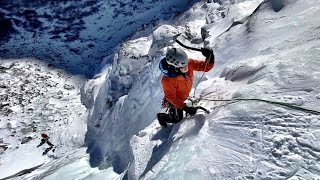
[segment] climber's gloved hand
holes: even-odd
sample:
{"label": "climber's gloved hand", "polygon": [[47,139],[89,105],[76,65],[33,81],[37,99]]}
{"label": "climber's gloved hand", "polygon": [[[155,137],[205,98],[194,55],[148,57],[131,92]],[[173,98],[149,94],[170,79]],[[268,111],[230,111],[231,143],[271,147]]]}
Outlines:
{"label": "climber's gloved hand", "polygon": [[197,111],[197,108],[193,107],[189,107],[185,104],[184,108],[183,109],[187,114],[191,115],[195,115]]}
{"label": "climber's gloved hand", "polygon": [[202,51],[203,56],[205,56],[207,61],[209,61],[210,64],[214,64],[214,58],[215,60],[214,54],[212,49],[205,48],[201,48],[201,53]]}

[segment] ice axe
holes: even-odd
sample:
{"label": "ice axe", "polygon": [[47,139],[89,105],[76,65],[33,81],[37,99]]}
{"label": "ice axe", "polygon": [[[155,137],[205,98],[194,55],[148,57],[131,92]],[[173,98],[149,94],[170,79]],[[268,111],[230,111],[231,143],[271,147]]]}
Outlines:
{"label": "ice axe", "polygon": [[205,108],[201,106],[197,106],[194,108],[199,109],[200,109],[204,111],[205,113],[210,114],[210,111]]}
{"label": "ice axe", "polygon": [[178,37],[182,34],[180,33],[174,36],[173,37],[174,40],[181,46],[187,49],[188,49],[201,52],[201,49],[199,48],[192,47],[185,45],[180,41],[179,42]]}

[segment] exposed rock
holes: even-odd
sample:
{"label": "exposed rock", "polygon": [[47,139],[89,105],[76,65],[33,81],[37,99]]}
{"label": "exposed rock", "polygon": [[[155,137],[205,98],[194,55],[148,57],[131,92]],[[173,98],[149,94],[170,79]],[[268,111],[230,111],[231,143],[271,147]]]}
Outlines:
{"label": "exposed rock", "polygon": [[25,127],[21,129],[21,133],[25,134],[29,133],[33,131],[33,127]]}
{"label": "exposed rock", "polygon": [[0,155],[4,153],[8,148],[8,145],[6,144],[0,144]]}
{"label": "exposed rock", "polygon": [[59,95],[63,95],[63,91],[59,90],[57,94]]}
{"label": "exposed rock", "polygon": [[21,140],[21,144],[24,144],[30,141],[31,139],[32,141],[32,137],[28,136],[26,137],[25,137]]}
{"label": "exposed rock", "polygon": [[72,85],[66,84],[65,83],[63,87],[65,88],[63,89],[71,90],[76,88]]}
{"label": "exposed rock", "polygon": [[0,13],[0,25],[1,29],[0,34],[0,41],[3,40],[7,40],[10,36],[11,33],[15,31],[13,27],[12,23],[10,19],[7,19],[5,18],[3,13]]}

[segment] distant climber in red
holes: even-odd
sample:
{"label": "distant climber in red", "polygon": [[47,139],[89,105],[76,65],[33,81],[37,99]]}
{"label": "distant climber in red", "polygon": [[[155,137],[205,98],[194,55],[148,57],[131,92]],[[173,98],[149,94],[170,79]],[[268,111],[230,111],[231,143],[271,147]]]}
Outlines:
{"label": "distant climber in red", "polygon": [[54,153],[54,146],[49,140],[49,136],[47,134],[43,133],[41,135],[42,138],[40,143],[37,147],[37,148],[41,146],[46,143],[51,147],[46,148],[42,155],[46,155],[52,148]]}

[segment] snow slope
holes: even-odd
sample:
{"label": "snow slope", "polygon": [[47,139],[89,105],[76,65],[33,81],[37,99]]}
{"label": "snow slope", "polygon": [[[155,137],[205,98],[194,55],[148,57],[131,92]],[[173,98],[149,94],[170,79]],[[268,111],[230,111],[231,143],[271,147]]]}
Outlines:
{"label": "snow slope", "polygon": [[[83,145],[83,137],[86,130],[86,109],[82,104],[79,97],[80,93],[80,88],[86,79],[80,76],[71,76],[60,70],[56,70],[49,66],[41,63],[34,59],[21,59],[17,60],[11,59],[12,60],[0,61],[1,94],[0,125],[0,139],[2,143],[0,159],[0,178],[15,174],[21,170],[27,169],[44,163],[56,158],[63,156],[64,153],[77,149]],[[40,142],[40,133],[47,133],[50,137],[50,141],[57,147],[55,153],[48,157],[42,156],[42,152],[47,148],[46,144],[37,149],[36,147]]]}
{"label": "snow slope", "polygon": [[[256,98],[290,103],[312,109],[317,109],[319,102],[319,75],[318,71],[319,45],[318,16],[320,12],[317,1],[298,1],[285,2],[281,11],[275,11],[270,2],[248,1],[231,4],[197,4],[188,12],[178,18],[179,23],[172,23],[171,29],[166,25],[161,27],[163,34],[156,31],[146,39],[161,45],[152,44],[149,52],[155,52],[152,48],[159,47],[160,53],[153,54],[152,63],[143,70],[138,78],[131,76],[135,83],[121,95],[114,96],[111,106],[102,105],[106,109],[101,109],[100,98],[107,99],[106,95],[124,88],[112,82],[114,74],[120,79],[124,77],[117,71],[111,71],[103,85],[103,94],[98,94],[96,103],[93,107],[86,137],[92,166],[108,167],[112,166],[116,172],[123,172],[129,165],[129,170],[127,174],[129,179],[203,179],[279,179],[298,178],[315,179],[319,178],[319,167],[317,163],[319,155],[319,144],[317,143],[319,115],[268,103],[252,101],[243,101],[228,103],[209,101],[213,99]],[[160,106],[155,106],[163,96],[159,82],[160,74],[156,67],[165,49],[161,49],[168,39],[166,35],[188,29],[179,24],[198,24],[199,29],[195,29],[193,36],[184,35],[192,42],[199,42],[201,27],[206,23],[195,18],[188,13],[207,13],[206,8],[226,9],[224,17],[214,21],[212,28],[217,22],[231,28],[222,29],[217,37],[215,29],[205,28],[208,34],[205,44],[215,50],[217,64],[215,69],[206,75],[207,80],[198,87],[197,94],[208,94],[202,104],[213,111],[210,115],[199,114],[193,117],[186,118],[183,122],[161,130],[154,117]],[[127,52],[128,56],[123,58],[117,57],[116,61],[126,60],[133,52],[129,48],[125,47],[121,50]],[[187,51],[192,58],[204,58],[199,54]],[[140,39],[129,43],[146,43]],[[241,18],[241,23],[233,24],[237,18]],[[142,124],[151,124],[143,130]],[[128,76],[125,77],[123,82],[128,82]],[[97,136],[104,137],[97,140]],[[202,46],[200,43],[193,46]],[[250,12],[240,13],[247,10]]]}

